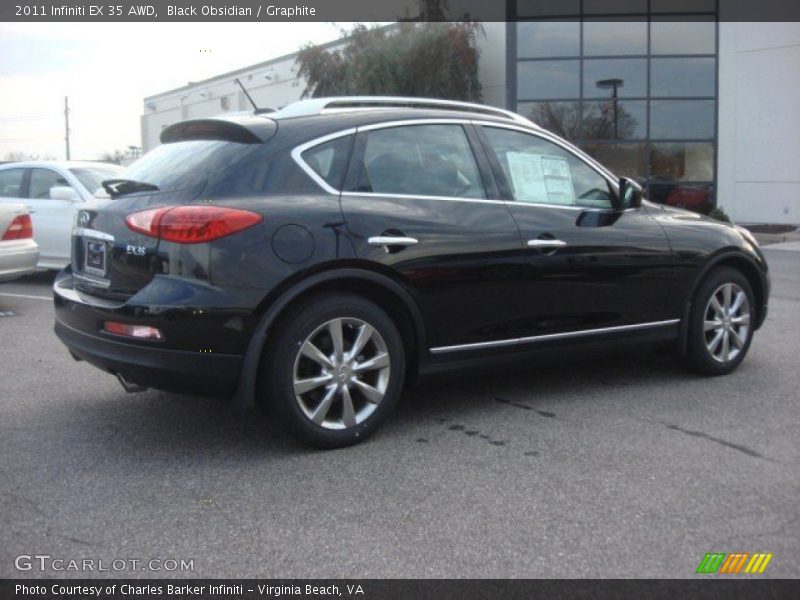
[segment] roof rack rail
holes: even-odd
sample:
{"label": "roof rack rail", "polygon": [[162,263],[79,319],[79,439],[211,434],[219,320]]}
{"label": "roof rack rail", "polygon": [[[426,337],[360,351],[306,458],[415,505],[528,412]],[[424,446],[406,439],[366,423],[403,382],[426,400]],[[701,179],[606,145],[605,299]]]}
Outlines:
{"label": "roof rack rail", "polygon": [[275,112],[270,114],[270,118],[286,118],[357,111],[365,109],[420,108],[474,112],[505,118],[528,125],[536,126],[532,121],[509,110],[467,102],[438,99],[410,97],[378,96],[344,96],[301,100],[287,105]]}

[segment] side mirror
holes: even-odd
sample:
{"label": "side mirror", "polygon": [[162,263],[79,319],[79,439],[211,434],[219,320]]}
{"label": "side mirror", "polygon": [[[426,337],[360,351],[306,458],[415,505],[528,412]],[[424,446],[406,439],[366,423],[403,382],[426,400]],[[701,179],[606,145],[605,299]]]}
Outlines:
{"label": "side mirror", "polygon": [[619,180],[619,190],[616,205],[616,209],[623,210],[629,208],[638,208],[641,204],[643,196],[643,188],[635,181],[628,177],[621,177]]}
{"label": "side mirror", "polygon": [[50,189],[50,199],[57,200],[63,200],[71,202],[77,202],[81,200],[73,187],[67,186],[55,186]]}

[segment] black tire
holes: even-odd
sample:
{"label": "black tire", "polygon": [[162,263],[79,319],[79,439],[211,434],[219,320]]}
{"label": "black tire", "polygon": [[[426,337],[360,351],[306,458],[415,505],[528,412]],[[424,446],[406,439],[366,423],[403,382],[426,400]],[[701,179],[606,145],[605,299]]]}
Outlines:
{"label": "black tire", "polygon": [[[738,270],[728,267],[719,267],[710,272],[700,285],[694,296],[690,313],[686,354],[683,361],[686,366],[696,373],[715,376],[727,374],[735,370],[747,354],[753,335],[753,327],[756,322],[756,306],[753,291],[746,277]],[[705,331],[704,323],[706,319],[718,321],[715,309],[709,305],[712,294],[716,294],[725,284],[731,284],[743,292],[746,297],[749,315],[749,323],[743,336],[745,341],[736,349],[736,354],[727,361],[719,358],[725,355],[718,345],[714,350],[719,356],[715,357],[709,346],[714,340],[718,330]],[[735,346],[734,333],[729,331],[730,348]],[[743,331],[740,326],[732,325],[739,332]]]}
{"label": "black tire", "polygon": [[[266,395],[266,407],[300,441],[317,448],[328,449],[348,446],[362,441],[370,436],[395,406],[402,390],[405,368],[405,354],[401,336],[392,319],[378,306],[357,295],[342,293],[327,293],[310,298],[293,309],[281,320],[270,338],[260,373],[262,383],[259,387]],[[346,359],[350,352],[342,352],[341,366],[324,366],[319,358],[312,360],[300,351],[308,340],[331,362],[336,353],[331,326],[334,321],[340,321],[344,350],[352,349],[363,322],[375,330],[362,353],[375,355],[388,354],[388,372],[382,367],[360,373],[346,365],[366,364],[367,360],[359,361],[361,353],[348,364]],[[326,377],[330,374],[334,377],[330,381],[296,397],[295,378],[301,383],[316,377]],[[383,397],[376,403],[367,400],[362,383],[383,391]],[[337,389],[327,411],[318,411],[332,386]],[[313,422],[310,413],[326,413],[326,420],[321,424]],[[346,410],[343,387],[347,387],[347,396],[354,410]]]}

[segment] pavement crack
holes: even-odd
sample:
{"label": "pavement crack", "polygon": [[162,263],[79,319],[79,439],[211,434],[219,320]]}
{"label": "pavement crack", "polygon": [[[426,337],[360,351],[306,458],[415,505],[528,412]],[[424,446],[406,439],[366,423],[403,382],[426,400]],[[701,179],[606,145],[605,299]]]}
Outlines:
{"label": "pavement crack", "polygon": [[774,462],[756,451],[745,446],[727,441],[700,431],[696,431],[685,429],[675,424],[666,423],[662,423],[663,425],[672,430],[678,431],[687,435],[708,440],[718,444],[738,451],[752,457]]}
{"label": "pavement crack", "polygon": [[34,501],[27,498],[21,495],[6,490],[1,492],[34,510],[38,514],[43,517],[49,520],[51,517],[41,509],[39,507]]}
{"label": "pavement crack", "polygon": [[556,414],[552,412],[533,408],[532,406],[519,402],[511,401],[501,397],[495,397],[494,400],[499,403],[504,404],[515,407],[534,412],[544,417],[551,418],[557,418]]}

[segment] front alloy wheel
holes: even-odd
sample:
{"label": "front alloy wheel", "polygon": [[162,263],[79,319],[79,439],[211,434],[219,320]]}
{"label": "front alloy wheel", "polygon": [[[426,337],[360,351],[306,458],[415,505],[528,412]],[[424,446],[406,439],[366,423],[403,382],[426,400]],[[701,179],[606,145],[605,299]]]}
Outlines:
{"label": "front alloy wheel", "polygon": [[725,283],[716,289],[707,302],[705,311],[704,326],[706,348],[713,359],[721,363],[726,363],[735,359],[745,346],[748,339],[751,318],[749,301],[743,289],[735,283]]}
{"label": "front alloy wheel", "polygon": [[720,375],[732,372],[743,360],[749,348],[753,333],[753,324],[756,320],[754,295],[748,279],[738,270],[728,267],[718,267],[711,272],[699,286],[692,300],[687,336],[687,345],[684,363],[695,372],[711,375]]}

